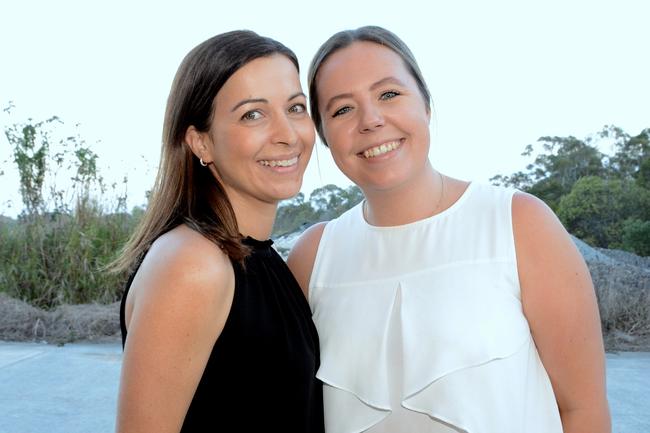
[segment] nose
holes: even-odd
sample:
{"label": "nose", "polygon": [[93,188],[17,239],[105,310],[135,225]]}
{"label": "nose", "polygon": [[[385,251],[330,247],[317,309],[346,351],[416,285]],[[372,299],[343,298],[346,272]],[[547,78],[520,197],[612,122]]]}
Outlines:
{"label": "nose", "polygon": [[274,122],[273,139],[273,143],[288,145],[295,145],[298,140],[298,135],[294,125],[290,119],[285,115],[280,115],[282,116],[277,116]]}
{"label": "nose", "polygon": [[359,133],[366,133],[371,132],[375,130],[384,126],[384,118],[379,108],[375,104],[369,103],[360,108],[361,114],[359,124]]}

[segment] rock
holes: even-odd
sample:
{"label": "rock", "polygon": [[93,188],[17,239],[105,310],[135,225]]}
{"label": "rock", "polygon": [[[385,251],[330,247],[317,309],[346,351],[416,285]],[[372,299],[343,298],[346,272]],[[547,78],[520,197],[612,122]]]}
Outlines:
{"label": "rock", "polygon": [[274,247],[285,261],[289,253],[300,236],[304,230],[300,230],[295,232],[284,235],[274,239]]}
{"label": "rock", "polygon": [[617,250],[609,250],[591,247],[577,238],[572,238],[587,263],[594,285],[598,301],[602,325],[605,332],[612,332],[618,336],[627,335],[634,336],[650,334],[650,257],[640,257],[628,252]]}

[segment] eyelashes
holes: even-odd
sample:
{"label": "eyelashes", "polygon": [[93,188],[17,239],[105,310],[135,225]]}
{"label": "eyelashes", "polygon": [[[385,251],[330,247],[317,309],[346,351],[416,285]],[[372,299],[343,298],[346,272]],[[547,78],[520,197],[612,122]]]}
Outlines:
{"label": "eyelashes", "polygon": [[348,106],[344,106],[335,111],[332,116],[333,118],[339,116],[348,112],[351,111],[352,108]]}
{"label": "eyelashes", "polygon": [[[393,99],[401,94],[401,92],[394,90],[389,90],[381,93],[379,96],[378,100],[383,101],[388,101]],[[345,114],[349,112],[353,109],[351,106],[347,105],[339,108],[333,113],[331,117],[334,118]]]}
{"label": "eyelashes", "polygon": [[301,103],[298,103],[291,106],[288,111],[289,113],[298,114],[305,113],[307,110],[306,105]]}
{"label": "eyelashes", "polygon": [[[240,120],[245,121],[255,121],[260,119],[264,117],[263,111],[258,109],[254,109],[246,112],[241,116]],[[300,115],[307,112],[306,105],[302,103],[297,103],[290,106],[287,111],[290,114],[296,115]]]}
{"label": "eyelashes", "polygon": [[400,93],[396,91],[390,90],[392,91],[388,91],[384,92],[381,94],[379,99],[382,100],[387,100],[395,98],[395,97],[400,95]]}
{"label": "eyelashes", "polygon": [[243,114],[240,120],[249,121],[253,121],[261,118],[262,117],[262,113],[258,110],[250,110]]}

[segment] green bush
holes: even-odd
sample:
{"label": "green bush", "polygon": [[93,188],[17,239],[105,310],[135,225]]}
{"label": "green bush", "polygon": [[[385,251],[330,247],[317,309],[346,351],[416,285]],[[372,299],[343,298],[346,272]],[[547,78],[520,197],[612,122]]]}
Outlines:
{"label": "green bush", "polygon": [[645,256],[650,256],[650,221],[642,221],[638,219],[627,219],[623,225],[623,249],[633,252],[638,255]]}
{"label": "green bush", "polygon": [[640,187],[633,181],[628,181],[617,179],[605,179],[594,176],[587,176],[578,180],[569,193],[561,198],[557,211],[558,216],[569,232],[593,246],[605,248],[624,248],[623,235],[623,229],[624,221],[630,218],[635,219],[646,220],[650,212],[650,191]]}
{"label": "green bush", "polygon": [[82,221],[77,215],[63,214],[44,215],[28,219],[22,218],[17,221],[0,223],[0,291],[43,308],[50,308],[67,303],[71,304],[96,302],[109,303],[119,299],[125,282],[126,275],[118,275],[105,272],[102,268],[113,259],[132,231],[137,219],[128,214],[103,215],[99,210],[87,210]]}
{"label": "green bush", "polygon": [[[16,221],[6,217],[0,218],[0,291],[40,307],[49,308],[65,303],[112,302],[119,298],[126,276],[107,273],[103,269],[116,255],[128,238],[139,218],[141,212],[135,212],[131,215],[125,212],[126,192],[118,195],[116,200],[107,197],[107,192],[116,193],[117,183],[107,188],[97,168],[98,157],[78,134],[69,134],[62,130],[64,123],[55,116],[46,120],[15,123],[4,130],[20,179],[19,187],[23,202],[23,211]],[[61,178],[71,180],[62,188]],[[123,180],[125,191],[127,179]]]}

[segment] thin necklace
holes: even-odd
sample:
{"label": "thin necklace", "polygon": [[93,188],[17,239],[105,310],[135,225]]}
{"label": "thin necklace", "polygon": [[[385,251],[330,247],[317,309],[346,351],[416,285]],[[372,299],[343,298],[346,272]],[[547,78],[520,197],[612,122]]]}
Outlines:
{"label": "thin necklace", "polygon": [[444,194],[444,177],[438,170],[437,172],[438,174],[440,179],[440,183],[441,187],[440,188],[440,192],[438,200],[432,214],[432,216],[436,214],[442,203]]}
{"label": "thin necklace", "polygon": [[[438,171],[436,171],[439,177],[440,181],[440,191],[438,199],[432,213],[428,216],[432,216],[438,213],[438,209],[439,209],[443,201],[444,193],[444,176]],[[363,216],[366,222],[370,223],[368,217],[368,208],[367,199],[363,199],[362,210]]]}

